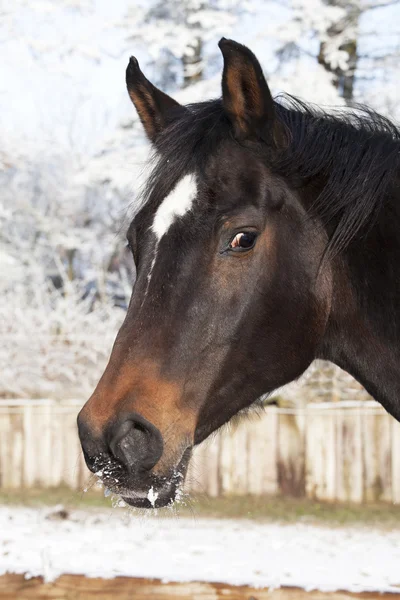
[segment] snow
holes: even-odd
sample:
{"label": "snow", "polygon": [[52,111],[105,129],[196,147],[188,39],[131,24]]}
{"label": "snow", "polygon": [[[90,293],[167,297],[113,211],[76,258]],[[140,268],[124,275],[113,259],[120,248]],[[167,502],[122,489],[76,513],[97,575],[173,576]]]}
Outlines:
{"label": "snow", "polygon": [[147,497],[151,504],[153,508],[155,507],[155,503],[158,497],[158,493],[154,491],[153,487],[151,487],[148,493]]}
{"label": "snow", "polygon": [[26,573],[27,577],[42,576],[49,582],[64,573],[85,574],[90,577],[111,578],[117,576],[157,578],[167,581],[221,581],[232,584],[249,584],[259,587],[299,586],[306,589],[390,592],[398,592],[400,584],[400,530],[387,532],[356,527],[332,528],[301,523],[292,525],[258,523],[246,520],[223,520],[176,518],[149,518],[133,516],[126,510],[95,512],[52,510],[0,507],[0,573]]}

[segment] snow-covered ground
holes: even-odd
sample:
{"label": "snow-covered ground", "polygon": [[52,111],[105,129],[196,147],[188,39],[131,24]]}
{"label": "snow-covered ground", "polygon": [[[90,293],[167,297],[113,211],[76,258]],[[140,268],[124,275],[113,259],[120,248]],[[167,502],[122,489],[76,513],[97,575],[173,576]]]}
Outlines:
{"label": "snow-covered ground", "polygon": [[302,524],[289,525],[277,524],[264,524],[243,520],[220,520],[177,518],[173,516],[169,519],[134,517],[124,510],[83,512],[75,510],[63,519],[48,510],[0,507],[0,573],[26,573],[28,577],[42,575],[47,580],[56,579],[62,572],[108,578],[123,576],[158,578],[169,581],[221,581],[233,584],[250,584],[261,587],[298,586],[307,589],[332,590],[398,592],[400,588],[400,530],[387,533],[376,530],[356,528],[332,528]]}

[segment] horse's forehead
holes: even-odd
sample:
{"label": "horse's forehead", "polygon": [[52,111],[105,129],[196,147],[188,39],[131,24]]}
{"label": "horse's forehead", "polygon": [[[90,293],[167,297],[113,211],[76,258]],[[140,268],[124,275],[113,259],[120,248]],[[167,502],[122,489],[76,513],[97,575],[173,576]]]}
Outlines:
{"label": "horse's forehead", "polygon": [[[198,196],[201,189],[208,188],[216,192],[214,202],[224,204],[229,199],[229,207],[236,208],[236,196],[242,200],[248,197],[254,200],[263,188],[266,172],[265,166],[252,154],[242,148],[230,144],[221,147],[220,151],[210,158],[201,176],[197,171],[182,176],[168,194],[156,203],[150,202],[142,207],[134,217],[131,226],[137,228],[142,223],[146,224],[144,230],[152,232],[155,236],[157,246],[163,236],[167,234],[173,224],[186,214],[194,210],[194,201]],[[195,204],[200,209],[202,205],[201,199]]]}
{"label": "horse's forehead", "polygon": [[230,143],[222,146],[220,152],[212,159],[209,162],[206,169],[206,176],[207,182],[212,186],[217,185],[219,189],[226,189],[230,188],[237,189],[240,187],[247,187],[248,182],[258,183],[265,177],[266,171],[266,166],[256,155],[245,148],[239,146],[236,144]]}
{"label": "horse's forehead", "polygon": [[178,218],[183,216],[192,209],[193,202],[198,193],[196,177],[193,173],[189,173],[181,178],[170,192],[163,200],[156,210],[151,228],[152,232],[156,235],[158,241],[167,233],[171,226]]}

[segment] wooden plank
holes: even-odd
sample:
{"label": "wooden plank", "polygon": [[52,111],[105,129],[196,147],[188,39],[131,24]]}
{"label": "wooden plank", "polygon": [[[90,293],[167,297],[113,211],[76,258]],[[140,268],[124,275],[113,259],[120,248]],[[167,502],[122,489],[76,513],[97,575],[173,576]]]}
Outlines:
{"label": "wooden plank", "polygon": [[210,442],[207,448],[206,461],[205,467],[206,471],[206,492],[209,496],[213,497],[217,497],[220,492],[219,473],[219,437],[215,436]]}
{"label": "wooden plank", "polygon": [[220,450],[219,457],[220,463],[219,467],[220,473],[220,483],[221,495],[234,495],[235,491],[233,482],[234,470],[233,449],[234,439],[230,427],[226,427],[220,434]]}
{"label": "wooden plank", "polygon": [[10,475],[10,469],[9,454],[11,442],[11,429],[10,416],[6,413],[2,413],[0,416],[0,487],[8,487],[9,483]]}
{"label": "wooden plank", "polygon": [[206,495],[207,493],[209,477],[207,468],[209,448],[211,440],[208,440],[195,448],[190,462],[189,471],[185,488],[188,492],[197,494],[198,495]]}
{"label": "wooden plank", "polygon": [[378,448],[379,442],[377,438],[377,431],[376,424],[379,417],[375,411],[365,411],[362,416],[362,427],[363,449],[362,447],[364,500],[367,502],[374,502],[378,501],[381,495],[382,487],[380,479],[378,455]]}
{"label": "wooden plank", "polygon": [[304,424],[304,418],[294,414],[280,413],[278,419],[278,436],[277,463],[279,488],[281,493],[296,496],[303,496],[305,492],[305,447]]}
{"label": "wooden plank", "polygon": [[333,502],[336,498],[336,458],[335,453],[336,431],[336,411],[332,410],[328,411],[322,411],[311,406],[307,408],[306,427],[306,495],[311,499]]}
{"label": "wooden plank", "polygon": [[353,455],[348,457],[348,462],[351,468],[351,480],[349,501],[356,503],[362,503],[363,499],[363,476],[362,453],[362,430],[361,409],[356,409],[352,416],[353,428],[353,432],[351,445],[353,449]]}
{"label": "wooden plank", "polygon": [[23,415],[21,411],[18,411],[10,414],[10,434],[9,438],[10,450],[9,454],[10,458],[9,471],[7,486],[3,486],[13,489],[20,489],[23,484],[23,468],[24,446],[23,423]]}
{"label": "wooden plank", "polygon": [[193,451],[192,456],[189,463],[187,474],[185,482],[185,490],[189,493],[199,493],[203,495],[204,491],[198,477],[199,466],[201,463],[202,455],[202,447],[198,445]]}
{"label": "wooden plank", "polygon": [[392,502],[398,504],[400,503],[400,423],[394,419],[391,420],[392,426],[392,493]]}
{"label": "wooden plank", "polygon": [[79,448],[79,453],[77,469],[78,471],[78,489],[82,491],[89,486],[93,485],[93,481],[95,480],[95,476],[93,474],[88,468],[85,461],[82,450],[83,449]]}
{"label": "wooden plank", "polygon": [[36,458],[35,453],[35,435],[33,429],[32,417],[35,406],[24,405],[23,410],[23,424],[24,446],[23,469],[23,485],[28,488],[34,486],[35,482],[35,473],[36,475],[35,462]]}
{"label": "wooden plank", "polygon": [[49,486],[56,487],[63,483],[63,478],[62,467],[64,463],[64,452],[68,450],[64,442],[64,420],[65,414],[53,406],[52,409],[52,421],[51,438],[52,458],[49,469]]}
{"label": "wooden plank", "polygon": [[260,589],[247,586],[233,586],[221,583],[194,582],[184,583],[163,583],[157,580],[139,579],[124,577],[118,577],[109,580],[97,578],[89,578],[79,575],[63,575],[54,582],[45,584],[40,577],[25,579],[23,574],[9,574],[0,577],[0,600],[133,600],[164,600],[168,598],[175,600],[349,600],[357,599],[368,600],[400,600],[400,594],[381,594],[376,592],[352,593],[344,591],[334,592],[306,591],[299,588]]}
{"label": "wooden plank", "polygon": [[392,422],[392,418],[388,413],[384,412],[382,415],[377,417],[377,425],[378,431],[377,435],[378,441],[378,459],[380,478],[381,478],[382,490],[380,498],[381,501],[390,502],[392,501]]}
{"label": "wooden plank", "polygon": [[80,478],[79,467],[80,462],[81,448],[77,431],[77,424],[76,419],[77,415],[74,410],[62,415],[63,423],[62,433],[63,445],[63,460],[61,468],[62,470],[62,482],[69,487],[73,489],[79,489],[79,482]]}
{"label": "wooden plank", "polygon": [[247,448],[248,478],[248,493],[254,495],[273,495],[279,492],[278,481],[277,455],[278,441],[278,416],[276,407],[268,407],[263,415],[257,418],[255,417],[246,425],[248,430]]}
{"label": "wooden plank", "polygon": [[362,450],[362,432],[361,409],[341,410],[336,411],[336,461],[337,501],[360,503],[363,499],[363,473]]}
{"label": "wooden plank", "polygon": [[41,487],[47,487],[51,486],[51,465],[53,461],[52,442],[53,411],[51,405],[40,407],[35,407],[32,417],[34,431],[36,435],[36,441],[34,451],[36,454],[35,458],[36,474],[36,483]]}
{"label": "wooden plank", "polygon": [[248,494],[248,430],[247,426],[248,424],[244,417],[241,423],[236,426],[231,433],[231,451],[232,455],[231,460],[232,467],[231,480],[232,488],[231,493],[238,496],[242,496]]}

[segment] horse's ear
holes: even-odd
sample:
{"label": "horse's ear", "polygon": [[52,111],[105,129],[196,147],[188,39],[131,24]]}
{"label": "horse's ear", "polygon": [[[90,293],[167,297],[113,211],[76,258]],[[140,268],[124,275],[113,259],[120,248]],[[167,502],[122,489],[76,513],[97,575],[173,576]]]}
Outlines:
{"label": "horse's ear", "polygon": [[273,99],[259,63],[254,54],[246,47],[232,40],[222,38],[218,44],[223,55],[224,61],[222,84],[223,106],[234,127],[235,134],[238,139],[244,139],[252,137],[260,137],[279,144],[281,140],[281,128],[275,117],[275,111]]}
{"label": "horse's ear", "polygon": [[140,69],[137,59],[131,56],[126,72],[126,82],[129,95],[138,113],[147,135],[151,142],[155,143],[160,132],[171,122],[187,109],[172,98],[154,86],[144,75]]}

